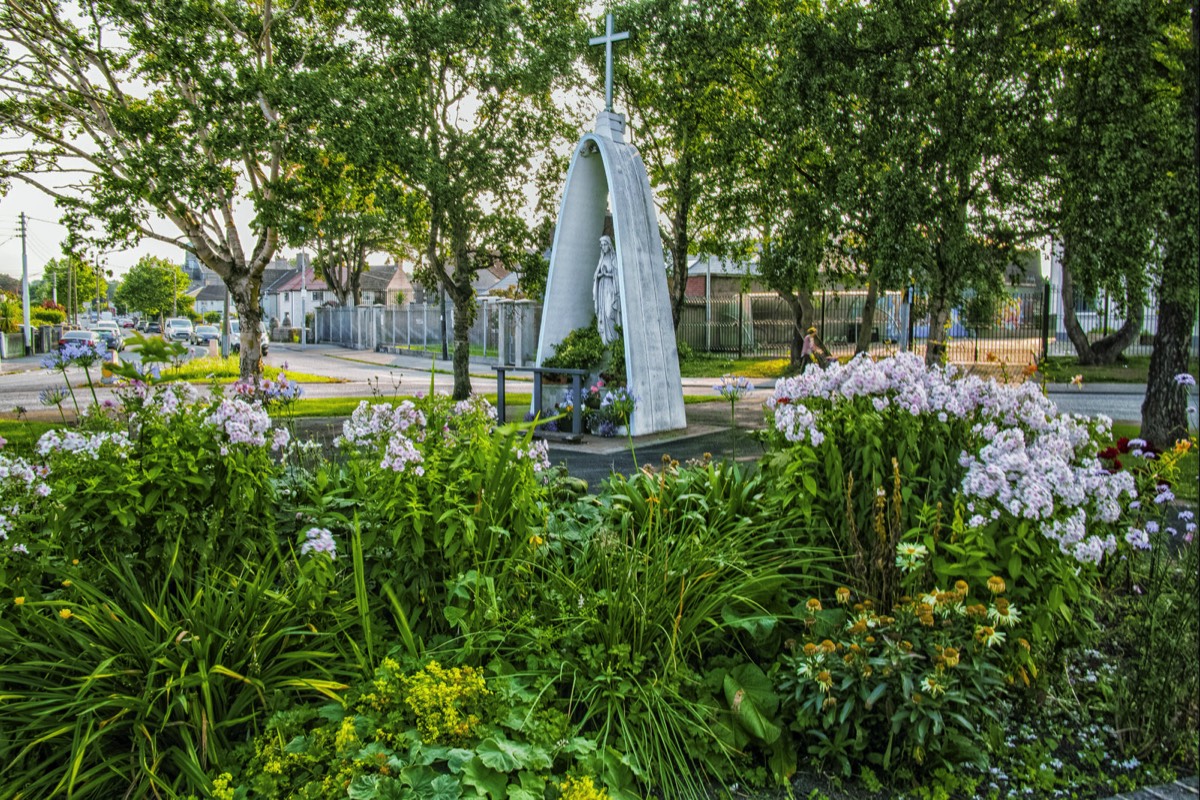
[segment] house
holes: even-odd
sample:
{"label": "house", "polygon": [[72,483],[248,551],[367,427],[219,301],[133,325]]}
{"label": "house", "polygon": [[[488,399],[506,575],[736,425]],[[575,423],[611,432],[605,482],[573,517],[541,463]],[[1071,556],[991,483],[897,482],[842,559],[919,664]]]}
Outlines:
{"label": "house", "polygon": [[414,285],[409,275],[398,265],[388,264],[370,268],[360,277],[360,284],[362,305],[398,306],[414,298]]}
{"label": "house", "polygon": [[[264,275],[262,295],[265,318],[282,326],[286,320],[297,328],[303,315],[318,307],[339,304],[336,295],[323,278],[319,277],[302,253],[298,260],[306,265],[303,276],[299,268],[276,271],[269,282]],[[397,306],[413,296],[413,284],[406,272],[396,264],[369,267],[360,277],[361,305]]]}
{"label": "house", "polygon": [[[223,313],[228,289],[222,282],[218,284],[202,284],[197,288],[189,291],[188,295],[194,298],[194,312],[202,317],[207,313],[212,312]],[[236,311],[230,298],[230,305],[232,312]]]}
{"label": "house", "polygon": [[707,296],[727,296],[747,292],[763,292],[770,291],[758,277],[758,261],[742,261],[738,262],[712,255],[701,255],[690,259],[685,296],[691,298],[703,298]]}

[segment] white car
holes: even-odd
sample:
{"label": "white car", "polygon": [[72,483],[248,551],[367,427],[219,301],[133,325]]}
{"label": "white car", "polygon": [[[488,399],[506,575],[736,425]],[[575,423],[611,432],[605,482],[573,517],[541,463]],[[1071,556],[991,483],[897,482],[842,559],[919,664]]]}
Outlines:
{"label": "white car", "polygon": [[175,341],[179,341],[190,342],[193,332],[193,327],[191,321],[185,318],[170,318],[165,321],[163,333],[163,338]]}
{"label": "white car", "polygon": [[[240,353],[240,319],[230,319],[230,344],[232,353]],[[261,354],[264,356],[268,355],[269,333],[265,323],[260,323]]]}

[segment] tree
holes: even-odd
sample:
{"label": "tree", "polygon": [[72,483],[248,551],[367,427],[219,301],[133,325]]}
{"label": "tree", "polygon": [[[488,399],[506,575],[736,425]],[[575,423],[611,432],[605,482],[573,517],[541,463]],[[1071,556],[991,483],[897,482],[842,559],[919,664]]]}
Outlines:
{"label": "tree", "polygon": [[[861,48],[860,76],[871,86],[884,87],[891,97],[880,98],[884,109],[890,104],[897,112],[888,115],[890,130],[879,146],[885,165],[872,180],[871,204],[871,280],[900,287],[911,281],[927,298],[931,327],[925,361],[937,364],[945,355],[944,335],[952,311],[971,293],[984,296],[1001,292],[1014,247],[1032,238],[1037,231],[1018,214],[1028,188],[1016,167],[1031,139],[1026,133],[1032,121],[1045,111],[1046,97],[1041,85],[1026,82],[1027,53],[1037,48],[1044,12],[1036,3],[967,2],[949,5],[934,0],[901,6],[880,5],[863,15],[863,36],[850,39]],[[889,57],[875,60],[872,51],[880,51]]]}
{"label": "tree", "polygon": [[465,398],[470,392],[468,335],[477,309],[472,285],[479,255],[514,249],[508,234],[516,227],[524,201],[522,178],[531,173],[531,160],[564,128],[551,93],[570,64],[578,26],[578,0],[539,0],[523,3],[488,0],[468,2],[363,2],[354,18],[361,36],[362,59],[371,69],[356,114],[371,121],[371,146],[388,155],[394,178],[419,193],[427,219],[418,279],[441,286],[454,305],[454,397]]}
{"label": "tree", "polygon": [[[672,316],[677,329],[680,322],[688,278],[689,256],[697,242],[707,251],[723,251],[734,230],[724,224],[732,218],[725,213],[711,213],[720,203],[714,170],[751,142],[749,131],[722,124],[731,116],[743,118],[736,60],[745,35],[746,13],[742,4],[723,0],[635,0],[614,9],[621,25],[633,29],[631,41],[623,44],[613,72],[631,116],[631,135],[645,157],[649,177],[669,222],[664,238],[668,266]],[[603,72],[602,51],[593,48],[589,58]]]}
{"label": "tree", "polygon": [[[1161,219],[1168,192],[1175,188],[1162,157],[1171,151],[1177,88],[1161,78],[1161,42],[1170,3],[1135,0],[1081,0],[1063,5],[1060,49],[1063,78],[1056,104],[1055,124],[1047,131],[1053,154],[1051,166],[1052,217],[1062,248],[1062,297],[1065,329],[1082,363],[1112,363],[1141,333],[1146,298],[1161,251]],[[1093,343],[1079,323],[1075,311],[1077,296],[1094,297],[1101,291],[1115,298],[1125,322],[1114,332]]]}
{"label": "tree", "polygon": [[1193,0],[1189,21],[1186,5],[1163,3],[1163,10],[1171,13],[1164,15],[1158,75],[1173,108],[1163,161],[1168,184],[1162,219],[1163,260],[1158,283],[1159,317],[1149,371],[1146,397],[1142,409],[1142,436],[1161,446],[1187,437],[1187,408],[1183,390],[1175,381],[1175,376],[1187,372],[1188,358],[1200,298],[1200,187],[1197,182],[1200,165],[1200,56],[1200,5]]}
{"label": "tree", "polygon": [[372,126],[360,118],[356,95],[371,84],[361,73],[372,66],[351,63],[348,53],[325,66],[324,72],[338,72],[305,98],[311,118],[306,137],[293,148],[293,179],[286,187],[283,234],[291,245],[314,250],[313,267],[344,307],[361,302],[361,279],[371,253],[385,252],[398,262],[419,243],[419,223],[423,221],[421,198],[407,187],[405,180],[389,171],[388,153],[374,142]]}
{"label": "tree", "polygon": [[852,262],[846,258],[846,219],[838,210],[834,168],[842,142],[830,135],[825,121],[834,106],[844,106],[845,75],[829,75],[831,64],[821,55],[836,47],[836,33],[827,9],[791,0],[761,0],[747,9],[738,26],[742,44],[729,55],[736,68],[728,83],[742,100],[740,112],[723,114],[718,124],[728,155],[714,166],[717,188],[714,195],[733,227],[747,230],[752,237],[741,249],[746,255],[758,249],[761,280],[789,304],[792,314],[790,353],[792,365],[799,365],[805,330],[815,322],[813,295],[820,277],[850,277]]}
{"label": "tree", "polygon": [[[141,313],[149,317],[174,316],[178,310],[184,313],[189,309],[192,298],[181,295],[189,283],[188,277],[181,267],[159,257],[144,256],[129,271],[116,289],[115,298],[118,305]],[[184,304],[181,300],[190,301]]]}
{"label": "tree", "polygon": [[109,290],[108,276],[103,274],[96,266],[78,255],[71,255],[49,260],[44,267],[42,279],[31,286],[31,299],[35,302],[52,299],[57,286],[58,301],[66,308],[68,317],[72,317],[81,311],[90,307],[97,295],[97,283],[99,282],[101,295],[107,298]]}
{"label": "tree", "polygon": [[[338,15],[307,19],[307,4],[278,6],[276,0],[248,4],[229,0],[142,0],[136,3],[88,0],[65,4],[43,0],[7,0],[0,9],[0,129],[33,143],[0,154],[0,182],[23,181],[56,198],[68,221],[106,247],[126,246],[146,237],[188,249],[223,279],[242,319],[241,373],[247,378],[262,373],[259,328],[261,279],[278,245],[279,187],[288,180],[285,171],[292,138],[303,135],[303,121],[293,118],[296,94],[305,89],[309,63],[327,57],[331,32],[319,24]],[[237,222],[244,209],[254,213],[247,241]]]}

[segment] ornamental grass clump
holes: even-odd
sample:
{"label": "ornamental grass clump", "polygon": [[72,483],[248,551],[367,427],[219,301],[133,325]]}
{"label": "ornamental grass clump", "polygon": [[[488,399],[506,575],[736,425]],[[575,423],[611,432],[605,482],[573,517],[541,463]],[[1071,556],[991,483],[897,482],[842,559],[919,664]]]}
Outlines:
{"label": "ornamental grass clump", "polygon": [[198,584],[189,569],[173,577],[149,572],[127,557],[61,565],[51,586],[48,579],[30,587],[19,603],[0,609],[0,651],[12,655],[0,663],[0,693],[4,698],[0,743],[0,786],[29,797],[180,797],[209,795],[208,776],[236,766],[246,741],[273,712],[299,696],[333,695],[345,689],[351,663],[337,651],[345,634],[326,598],[286,579],[278,562],[237,563],[208,571],[208,581]]}
{"label": "ornamental grass clump", "polygon": [[[792,546],[791,532],[780,527],[764,501],[765,482],[744,476],[736,467],[712,465],[681,467],[668,460],[660,472],[646,469],[631,478],[613,477],[596,502],[558,510],[548,519],[536,557],[527,557],[530,578],[522,587],[531,594],[512,617],[495,623],[504,633],[498,653],[518,670],[537,673],[553,687],[552,695],[571,699],[567,709],[580,734],[598,743],[600,753],[616,752],[642,793],[654,789],[672,798],[705,797],[705,777],[745,781],[751,772],[761,781],[787,772],[789,742],[771,719],[770,683],[747,672],[746,652],[769,651],[798,591],[821,580],[820,571],[832,555],[823,546]],[[779,756],[774,767],[758,760],[764,752]]]}

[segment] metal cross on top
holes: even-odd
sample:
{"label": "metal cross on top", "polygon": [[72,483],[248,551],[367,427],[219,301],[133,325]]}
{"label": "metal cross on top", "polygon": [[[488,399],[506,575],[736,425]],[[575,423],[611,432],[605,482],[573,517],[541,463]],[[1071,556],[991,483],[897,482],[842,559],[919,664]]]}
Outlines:
{"label": "metal cross on top", "polygon": [[628,31],[617,33],[613,32],[613,15],[609,12],[606,16],[606,31],[604,35],[589,39],[589,45],[595,45],[604,44],[606,60],[606,81],[605,85],[606,99],[605,111],[613,112],[613,43],[619,41],[628,39],[630,35]]}

